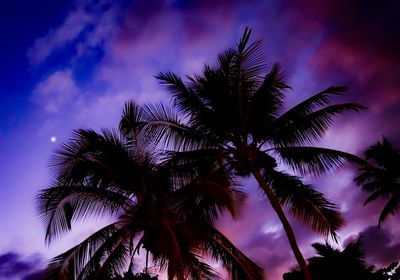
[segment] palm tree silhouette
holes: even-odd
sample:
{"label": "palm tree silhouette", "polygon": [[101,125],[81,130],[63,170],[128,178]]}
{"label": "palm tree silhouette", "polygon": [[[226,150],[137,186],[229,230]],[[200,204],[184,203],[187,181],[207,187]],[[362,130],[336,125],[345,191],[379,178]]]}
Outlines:
{"label": "palm tree silhouette", "polygon": [[248,45],[251,30],[247,28],[236,48],[228,50],[218,56],[218,64],[215,68],[206,65],[202,74],[189,77],[187,83],[174,73],[161,73],[156,77],[165,86],[173,99],[176,115],[165,115],[155,112],[147,121],[147,132],[153,140],[177,151],[170,156],[175,160],[194,165],[200,160],[222,165],[229,173],[241,176],[248,176],[252,174],[267,197],[280,220],[288,238],[293,252],[307,280],[311,279],[306,263],[299,249],[293,230],[284,213],[283,206],[297,218],[318,232],[326,236],[330,234],[334,238],[344,222],[336,207],[310,185],[304,183],[297,177],[282,171],[277,162],[281,162],[302,174],[320,174],[342,165],[347,161],[362,162],[359,158],[347,153],[330,149],[311,146],[323,136],[331,124],[335,116],[347,111],[359,111],[365,108],[353,103],[329,105],[333,96],[344,94],[345,87],[330,87],[309,98],[284,113],[285,92],[289,87],[278,65],[274,65],[265,76],[266,65],[262,53],[260,39]]}
{"label": "palm tree silhouette", "polygon": [[379,227],[383,221],[384,222],[387,217],[394,214],[399,210],[400,204],[400,151],[396,148],[385,138],[383,138],[382,142],[379,141],[368,148],[365,152],[366,161],[367,160],[373,161],[373,165],[364,166],[360,168],[360,174],[355,179],[356,183],[361,186],[365,190],[372,193],[365,201],[364,204],[365,205],[379,198],[387,199],[386,205],[384,207],[381,212],[378,223]]}
{"label": "palm tree silhouette", "polygon": [[[52,167],[53,181],[50,187],[41,191],[37,198],[38,209],[46,230],[46,241],[50,242],[55,238],[70,230],[72,222],[107,215],[115,216],[115,221],[99,230],[71,249],[53,259],[46,270],[46,279],[108,279],[128,269],[132,272],[135,255],[144,250],[152,256],[153,263],[160,268],[166,269],[169,279],[215,279],[217,272],[200,257],[207,255],[219,262],[231,275],[232,279],[263,279],[262,269],[249,259],[212,225],[222,211],[227,210],[234,216],[244,196],[232,182],[232,178],[220,167],[211,165],[198,167],[183,166],[175,162],[161,161],[141,132],[144,117],[156,109],[151,106],[140,107],[131,102],[126,104],[118,132],[104,129],[101,134],[91,130],[76,130],[72,139],[61,147],[52,159]],[[146,256],[146,275],[148,258]]]}
{"label": "palm tree silhouette", "polygon": [[[362,249],[360,239],[357,242],[348,244],[345,249],[341,251],[330,246],[332,245],[316,243],[312,245],[318,255],[309,259],[309,267],[314,280],[335,280],[339,279],[344,280],[352,280],[356,279],[371,280],[377,279],[372,271],[372,267],[367,267],[364,258],[364,254]],[[294,271],[289,273],[285,273],[282,278],[285,280],[300,280],[304,279],[299,271]]]}

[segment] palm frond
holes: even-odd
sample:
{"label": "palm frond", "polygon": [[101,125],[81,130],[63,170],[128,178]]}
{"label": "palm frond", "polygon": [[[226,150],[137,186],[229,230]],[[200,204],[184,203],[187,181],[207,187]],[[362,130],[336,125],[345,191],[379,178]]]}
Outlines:
{"label": "palm frond", "polygon": [[382,222],[386,220],[389,215],[392,215],[398,211],[400,206],[400,193],[396,192],[398,193],[393,194],[386,204],[381,212],[378,223],[378,227],[379,226],[383,223]]}
{"label": "palm frond", "polygon": [[326,199],[323,194],[313,189],[313,187],[303,183],[299,178],[281,172],[268,170],[269,171],[264,172],[264,177],[279,200],[281,204],[285,206],[292,215],[315,231],[325,236],[331,235],[334,240],[337,240],[337,231],[341,229],[345,223],[343,218],[338,210],[337,206]]}
{"label": "palm frond", "polygon": [[229,81],[230,72],[232,63],[235,56],[235,50],[231,49],[229,49],[224,52],[218,55],[217,62],[218,60],[218,70],[221,72],[222,76],[226,77]]}
{"label": "palm frond", "polygon": [[246,196],[241,190],[235,187],[236,183],[230,177],[223,168],[219,168],[206,175],[198,178],[192,182],[183,186],[175,192],[173,196],[182,211],[186,213],[190,213],[196,217],[212,223],[220,216],[224,210],[228,210],[233,217],[237,217],[240,208]]}
{"label": "palm frond", "polygon": [[[98,272],[104,261],[120,243],[128,244],[131,248],[133,245],[133,239],[137,233],[131,230],[132,226],[124,225],[125,226],[118,225],[117,230],[111,233],[98,248],[94,248],[89,251],[89,258],[80,264],[80,266],[76,268],[77,279],[81,280],[88,279],[92,279]],[[129,248],[129,253],[130,255],[133,249]],[[122,262],[122,266],[126,265],[124,260],[124,262]],[[119,223],[115,223],[116,225]],[[128,251],[126,254],[128,255]]]}
{"label": "palm frond", "polygon": [[232,280],[240,280],[245,279],[260,280],[264,279],[263,270],[256,264],[240,251],[233,243],[214,227],[210,226],[211,225],[205,223],[201,223],[201,228],[206,231],[209,235],[204,249],[207,254],[211,255],[212,258],[222,263],[223,267],[230,273]]}
{"label": "palm frond", "polygon": [[326,242],[325,244],[317,243],[313,243],[312,246],[315,250],[318,255],[322,257],[331,257],[331,256],[339,253],[339,250],[338,250],[334,248],[328,243]]}
{"label": "palm frond", "polygon": [[201,256],[192,252],[189,252],[185,255],[184,260],[185,262],[183,270],[187,271],[187,273],[188,279],[195,280],[215,280],[220,279],[218,275],[214,269],[209,265],[201,261],[200,262]]}
{"label": "palm frond", "polygon": [[301,102],[287,111],[282,115],[280,116],[279,121],[283,122],[303,116],[310,113],[316,109],[327,105],[331,102],[334,96],[341,95],[347,91],[347,87],[337,86],[332,86],[312,96]]}
{"label": "palm frond", "polygon": [[191,182],[200,176],[206,176],[212,171],[220,167],[222,155],[220,150],[213,147],[208,148],[206,146],[198,149],[190,150],[180,152],[170,151],[165,152],[163,159],[163,168],[169,170],[175,187],[179,188]]}
{"label": "palm frond", "polygon": [[386,197],[390,195],[390,191],[389,193],[388,190],[384,189],[379,189],[377,190],[367,197],[363,204],[364,206],[373,201],[379,198]]}
{"label": "palm frond", "polygon": [[262,71],[266,68],[265,60],[262,49],[262,40],[258,39],[253,42],[249,45],[248,44],[251,33],[251,28],[246,28],[242,37],[237,46],[237,50],[236,55],[232,64],[236,69],[240,69],[240,71],[243,75],[241,78],[245,81],[253,78],[259,76]]}
{"label": "palm frond", "polygon": [[143,127],[143,133],[144,137],[143,141],[148,145],[158,148],[163,147],[163,149],[172,149],[177,151],[182,150],[193,149],[200,146],[204,139],[199,132],[194,130],[190,127],[182,122],[179,117],[172,108],[160,103],[155,104],[147,104],[143,106],[145,124]]}
{"label": "palm frond", "polygon": [[183,115],[187,116],[195,114],[200,114],[207,109],[203,103],[200,97],[187,86],[182,80],[182,79],[175,74],[170,72],[166,73],[161,73],[155,77],[158,79],[162,85],[166,86],[167,90],[170,94],[173,99],[174,105]]}
{"label": "palm frond", "polygon": [[132,182],[126,180],[131,178],[130,173],[132,166],[135,162],[132,159],[132,155],[123,141],[114,131],[104,130],[102,135],[90,130],[79,130],[74,132],[72,139],[66,144],[60,147],[56,153],[51,157],[51,173],[56,181],[62,181],[68,184],[82,184],[90,178],[91,183],[95,184],[101,181],[104,184],[110,184],[128,187]]}
{"label": "palm frond", "polygon": [[339,167],[343,166],[346,162],[357,164],[363,166],[368,165],[365,161],[358,157],[352,154],[336,150],[326,148],[318,147],[294,146],[289,147],[280,147],[272,149],[274,151],[282,158],[283,162],[289,166],[293,171],[298,172],[302,175],[320,175]]}
{"label": "palm frond", "polygon": [[365,109],[365,107],[354,103],[345,103],[343,104],[335,104],[321,109],[289,120],[285,123],[280,122],[279,120],[274,124],[272,124],[270,135],[276,145],[282,146],[286,146],[304,144],[311,144],[321,139],[321,138],[332,125],[334,117],[344,112],[354,111],[358,112]]}
{"label": "palm frond", "polygon": [[280,69],[279,64],[274,64],[269,72],[264,79],[260,87],[256,91],[251,99],[251,102],[249,112],[248,128],[250,133],[256,138],[260,138],[265,137],[268,132],[267,131],[271,123],[275,120],[283,106],[283,90],[291,88],[286,82],[284,73]]}
{"label": "palm frond", "polygon": [[125,103],[123,111],[119,125],[119,129],[121,133],[127,141],[136,142],[139,136],[141,130],[145,123],[143,119],[143,108],[135,103],[133,100],[132,100]]}
{"label": "palm frond", "polygon": [[91,257],[92,253],[99,249],[110,237],[114,233],[117,231],[114,223],[104,227],[91,235],[79,244],[75,246],[61,255],[57,256],[51,260],[45,271],[45,279],[53,280],[58,279],[73,279],[84,267]]}
{"label": "palm frond", "polygon": [[378,166],[389,170],[394,169],[400,169],[398,166],[398,162],[400,162],[400,151],[393,146],[384,136],[382,140],[378,142],[371,146],[365,151],[365,155],[367,160],[373,160]]}
{"label": "palm frond", "polygon": [[362,186],[365,190],[369,191],[373,191],[380,187],[385,182],[385,178],[387,178],[388,177],[384,170],[381,169],[373,166],[367,166],[359,169],[360,171],[359,175],[355,177],[355,181],[357,185]]}
{"label": "palm frond", "polygon": [[58,237],[63,233],[71,229],[71,224],[73,220],[80,220],[91,217],[97,217],[106,213],[115,214],[124,206],[130,202],[129,198],[121,194],[111,191],[102,189],[79,186],[57,186],[42,190],[36,198],[37,208],[41,219],[46,229],[46,242],[50,243],[53,239]]}
{"label": "palm frond", "polygon": [[127,244],[123,240],[119,240],[116,245],[110,252],[94,275],[93,279],[109,279],[118,274],[122,274],[125,270],[129,254],[129,250]]}
{"label": "palm frond", "polygon": [[373,164],[359,168],[360,173],[354,179],[357,184],[367,191],[372,192],[363,204],[365,205],[379,198],[389,198],[380,215],[378,223],[379,227],[388,216],[393,214],[399,210],[400,204],[400,180],[400,151],[396,148],[384,137],[382,141],[378,141],[373,145],[366,149],[365,154],[366,159],[373,162]]}

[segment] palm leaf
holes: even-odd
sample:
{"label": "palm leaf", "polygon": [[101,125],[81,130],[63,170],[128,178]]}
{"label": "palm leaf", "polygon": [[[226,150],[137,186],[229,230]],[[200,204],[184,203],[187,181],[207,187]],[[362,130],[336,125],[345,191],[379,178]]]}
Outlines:
{"label": "palm leaf", "polygon": [[246,256],[227,238],[220,232],[215,228],[205,223],[201,223],[201,228],[209,233],[209,237],[206,242],[205,251],[209,254],[216,260],[222,263],[222,264],[227,271],[230,272],[232,280],[252,279],[253,280],[260,279],[264,279],[263,272],[261,268]]}
{"label": "palm leaf", "polygon": [[366,159],[372,161],[373,164],[362,167],[359,170],[360,172],[354,180],[359,185],[366,191],[372,192],[365,201],[364,204],[365,205],[379,198],[389,198],[381,213],[379,218],[378,227],[388,216],[393,214],[399,210],[400,190],[399,178],[400,170],[399,166],[400,160],[400,151],[393,146],[384,136],[383,140],[378,142],[366,149],[365,154]]}
{"label": "palm leaf", "polygon": [[59,237],[63,233],[71,229],[71,225],[72,221],[92,217],[98,217],[106,213],[115,214],[131,200],[122,194],[102,189],[79,186],[57,186],[42,190],[36,198],[37,208],[41,219],[46,229],[46,242],[50,242],[55,238]]}
{"label": "palm leaf", "polygon": [[143,132],[147,144],[151,146],[151,143],[155,143],[158,147],[157,148],[163,147],[163,149],[168,149],[170,148],[178,151],[199,146],[203,139],[198,132],[195,131],[182,122],[172,108],[160,103],[156,104],[148,104],[144,105],[144,119],[146,124],[143,128]]}
{"label": "palm leaf", "polygon": [[242,37],[237,46],[237,50],[236,55],[232,64],[235,70],[239,70],[243,75],[241,78],[244,80],[250,80],[255,77],[259,76],[260,73],[265,69],[266,65],[265,60],[262,49],[262,40],[256,40],[249,45],[248,44],[251,33],[251,28],[246,28]]}
{"label": "palm leaf", "polygon": [[189,252],[185,255],[184,260],[185,262],[183,270],[187,271],[187,275],[189,279],[194,280],[215,280],[220,279],[217,274],[211,266],[201,261],[200,262],[201,256],[197,254],[192,252]]}
{"label": "palm leaf", "polygon": [[291,169],[303,175],[311,174],[318,175],[322,174],[342,166],[347,162],[357,164],[363,166],[368,165],[365,161],[358,157],[352,154],[336,150],[326,148],[316,147],[294,146],[289,147],[281,147],[270,149],[276,152],[282,159],[284,163],[288,165]]}
{"label": "palm leaf", "polygon": [[197,94],[190,89],[176,74],[170,72],[168,73],[161,73],[155,77],[158,79],[162,85],[166,86],[167,90],[170,94],[173,99],[174,105],[183,115],[190,115],[197,114],[201,113],[207,109]]}
{"label": "palm leaf", "polygon": [[341,229],[344,224],[344,220],[337,208],[337,206],[327,200],[322,193],[314,190],[312,186],[305,184],[298,178],[281,172],[268,170],[264,175],[265,179],[268,183],[278,199],[279,199],[281,204],[285,206],[292,215],[315,231],[325,236],[330,234],[334,240],[337,240],[337,231]]}
{"label": "palm leaf", "polygon": [[209,174],[198,178],[192,182],[182,187],[175,192],[173,197],[181,208],[185,213],[190,213],[195,216],[209,222],[214,222],[217,218],[224,210],[228,210],[233,217],[237,217],[240,206],[244,203],[243,202],[246,196],[242,191],[235,187],[234,181],[230,178],[222,168],[220,168],[210,172]]}
{"label": "palm leaf", "polygon": [[101,265],[99,269],[94,276],[93,279],[109,279],[118,274],[121,274],[125,269],[125,268],[129,254],[128,253],[129,251],[127,245],[124,241],[119,241],[115,247],[111,251],[104,261]]}
{"label": "palm leaf", "polygon": [[68,143],[63,145],[53,156],[51,160],[51,173],[55,179],[66,183],[75,184],[83,184],[89,177],[93,185],[101,181],[105,184],[116,184],[127,188],[133,183],[125,180],[132,177],[129,175],[133,167],[132,155],[123,140],[113,131],[104,130],[102,135],[90,130],[79,130],[74,132],[74,136]]}
{"label": "palm leaf", "polygon": [[279,120],[274,124],[272,124],[272,128],[270,132],[271,137],[276,145],[282,146],[286,146],[302,144],[311,144],[321,139],[333,123],[333,118],[343,112],[354,111],[358,112],[367,108],[354,103],[346,103],[342,104],[336,104],[324,108],[287,121],[284,125]]}
{"label": "palm leaf", "polygon": [[278,64],[274,64],[261,85],[256,91],[251,100],[249,112],[250,115],[247,124],[249,131],[256,139],[264,137],[268,134],[268,129],[271,123],[275,120],[283,106],[283,90],[291,88],[286,83],[285,77]]}
{"label": "palm leaf", "polygon": [[332,86],[310,97],[293,107],[287,111],[282,115],[281,115],[277,121],[284,123],[288,121],[293,120],[299,117],[301,117],[312,112],[317,108],[325,106],[329,104],[334,96],[341,95],[345,93],[347,89],[344,87],[336,86]]}
{"label": "palm leaf", "polygon": [[378,226],[380,226],[384,220],[386,220],[389,215],[392,215],[398,211],[400,206],[400,194],[398,193],[394,193],[385,205],[382,211],[381,212],[379,219]]}
{"label": "palm leaf", "polygon": [[89,260],[92,252],[98,250],[111,235],[117,231],[114,223],[104,227],[91,235],[79,244],[62,254],[52,259],[49,264],[45,271],[45,279],[53,280],[58,279],[72,279],[76,271],[80,272]]}

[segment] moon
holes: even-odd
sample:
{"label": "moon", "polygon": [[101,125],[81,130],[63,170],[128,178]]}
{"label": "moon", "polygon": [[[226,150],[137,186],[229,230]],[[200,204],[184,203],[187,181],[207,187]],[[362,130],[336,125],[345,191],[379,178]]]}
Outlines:
{"label": "moon", "polygon": [[54,136],[53,135],[50,139],[51,142],[54,143],[57,141],[56,137]]}

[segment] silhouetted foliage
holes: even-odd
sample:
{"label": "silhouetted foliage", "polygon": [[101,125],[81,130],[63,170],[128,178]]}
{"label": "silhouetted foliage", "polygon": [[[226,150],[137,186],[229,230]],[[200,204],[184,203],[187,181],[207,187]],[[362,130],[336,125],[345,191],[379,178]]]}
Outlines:
{"label": "silhouetted foliage", "polygon": [[281,162],[301,175],[308,174],[319,175],[342,165],[347,161],[359,163],[364,162],[356,156],[340,151],[313,146],[325,134],[336,116],[348,111],[359,111],[365,108],[355,103],[331,104],[333,97],[345,94],[345,87],[330,87],[312,96],[285,112],[284,102],[286,93],[290,88],[278,64],[274,64],[269,70],[264,59],[260,40],[249,43],[251,29],[246,29],[236,48],[230,49],[219,55],[216,67],[206,65],[202,73],[191,76],[185,81],[173,73],[160,73],[157,77],[167,89],[172,99],[177,113],[164,114],[163,109],[156,112],[148,119],[147,130],[153,140],[179,152],[171,153],[170,158],[190,165],[210,163],[222,165],[228,173],[240,176],[254,176],[281,220],[296,258],[306,274],[306,263],[299,249],[292,229],[284,213],[282,207],[310,227],[325,236],[331,235],[335,240],[337,232],[345,222],[334,204],[330,202],[310,185],[302,182],[300,178],[283,171],[277,163]]}
{"label": "silhouetted foliage", "polygon": [[[148,146],[146,137],[142,134],[143,116],[152,112],[151,106],[140,107],[131,102],[126,104],[118,131],[104,130],[100,133],[90,130],[79,130],[74,132],[73,138],[59,149],[52,159],[52,169],[53,179],[50,187],[41,191],[37,197],[37,207],[46,230],[46,241],[50,242],[61,235],[71,230],[73,221],[79,221],[109,214],[114,218],[114,222],[102,228],[71,249],[53,259],[46,270],[46,279],[108,279],[127,270],[131,272],[134,265],[134,257],[141,249],[151,254],[153,266],[166,270],[169,279],[215,279],[218,273],[209,265],[204,262],[201,256],[206,255],[218,262],[231,274],[232,279],[263,279],[262,269],[249,259],[212,225],[222,211],[227,210],[234,216],[244,197],[243,193],[233,184],[232,178],[220,167],[211,165],[188,169],[185,165],[169,161],[161,161],[153,147]],[[147,276],[139,274],[142,279]],[[127,274],[127,278],[134,276]]]}
{"label": "silhouetted foliage", "polygon": [[400,267],[398,262],[394,262],[384,268],[382,268],[374,272],[374,276],[373,280],[400,280]]}
{"label": "silhouetted foliage", "polygon": [[[312,245],[317,252],[317,256],[313,257],[309,259],[309,267],[313,280],[366,280],[400,280],[400,268],[397,262],[393,263],[387,267],[375,271],[373,266],[370,266],[365,263],[364,253],[359,239],[357,242],[348,244],[344,250],[334,249],[331,245],[316,243]],[[303,280],[304,276],[299,271],[295,270],[294,271],[283,274],[283,280]]]}
{"label": "silhouetted foliage", "polygon": [[158,276],[152,276],[148,274],[144,273],[142,273],[134,274],[130,272],[126,272],[123,276],[119,275],[116,276],[110,279],[111,280],[158,280]]}
{"label": "silhouetted foliage", "polygon": [[378,223],[380,225],[387,217],[396,213],[400,208],[400,150],[396,149],[385,137],[381,142],[379,141],[375,144],[369,147],[365,152],[366,160],[371,161],[371,165],[360,168],[360,174],[355,178],[356,184],[361,185],[364,190],[372,193],[363,204],[365,205],[377,199],[382,198],[387,200],[386,204],[381,212]]}

